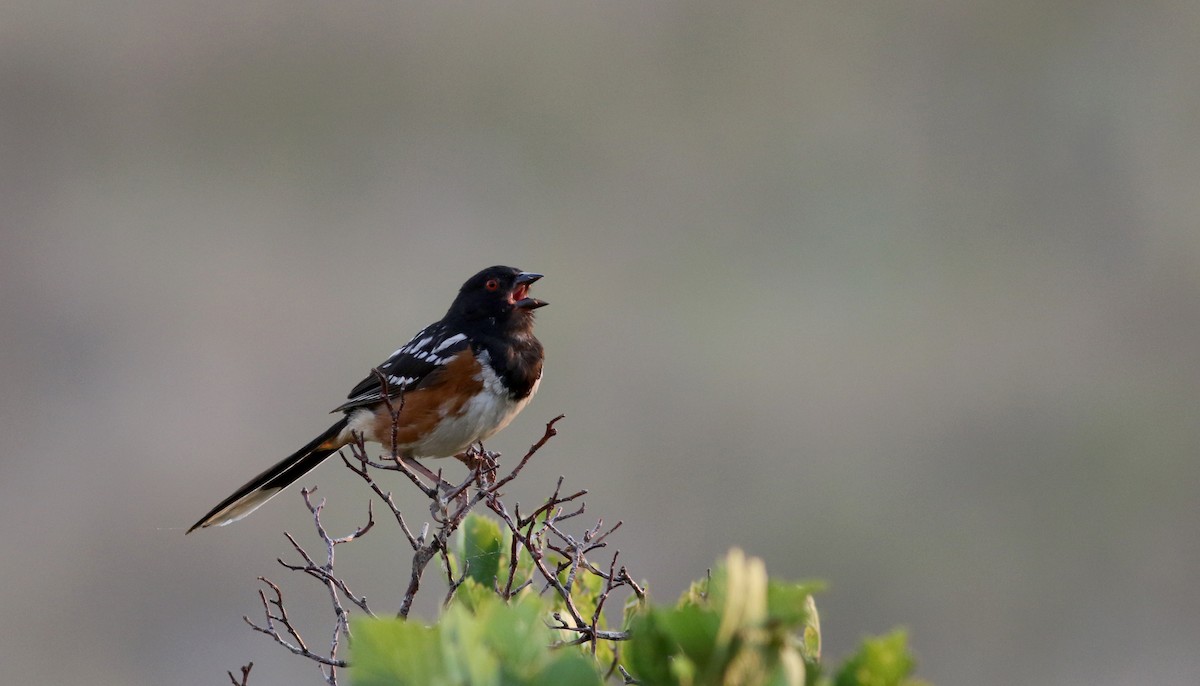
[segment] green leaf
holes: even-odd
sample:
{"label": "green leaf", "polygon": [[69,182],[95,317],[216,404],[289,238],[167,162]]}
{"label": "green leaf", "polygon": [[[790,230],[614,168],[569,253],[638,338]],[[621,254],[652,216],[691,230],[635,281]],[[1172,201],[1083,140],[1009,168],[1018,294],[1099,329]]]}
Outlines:
{"label": "green leaf", "polygon": [[767,588],[768,617],[770,621],[780,624],[788,628],[798,628],[808,622],[812,594],[822,590],[822,585],[815,583],[793,583],[770,581]]}
{"label": "green leaf", "polygon": [[444,668],[436,630],[416,623],[397,619],[376,619],[365,618],[354,621],[353,628],[354,639],[350,645],[351,678],[356,686],[397,686],[448,683],[441,678]]}
{"label": "green leaf", "polygon": [[[528,665],[537,666],[546,661],[551,635],[545,623],[546,609],[541,599],[532,593],[524,593],[507,606],[493,594],[493,599],[479,619],[484,628],[485,641],[506,665]],[[521,670],[530,673],[537,670]]]}
{"label": "green leaf", "polygon": [[485,587],[468,576],[454,593],[451,605],[460,605],[471,612],[475,612],[495,598],[497,594],[489,587]]}
{"label": "green leaf", "polygon": [[907,633],[903,630],[897,630],[885,636],[865,639],[857,653],[848,660],[840,669],[835,680],[836,686],[904,686],[918,683],[908,679],[915,666],[915,661],[909,653],[907,645]]}
{"label": "green leaf", "polygon": [[455,546],[462,560],[467,564],[467,576],[487,588],[494,588],[497,583],[503,539],[498,521],[471,512],[465,519],[459,529],[459,540]]}
{"label": "green leaf", "polygon": [[712,663],[713,653],[721,618],[714,611],[692,605],[688,605],[660,614],[660,625],[667,636],[676,643],[680,651],[695,665],[698,672],[705,673],[714,667]]}
{"label": "green leaf", "polygon": [[[500,660],[494,650],[489,650],[485,640],[485,628],[482,621],[462,606],[451,606],[443,615],[437,627],[439,634],[439,648],[444,657],[443,668],[445,683],[456,684],[470,684],[474,686],[498,686]],[[463,650],[464,646],[476,646],[475,650]]]}
{"label": "green leaf", "polygon": [[603,683],[594,665],[588,659],[577,653],[563,652],[533,679],[528,682],[529,686],[594,686],[598,686]]}
{"label": "green leaf", "polygon": [[644,684],[656,686],[662,684],[675,684],[680,683],[672,673],[670,665],[678,650],[678,644],[664,625],[662,616],[670,611],[657,608],[650,608],[635,618],[631,626],[631,639],[624,653],[627,660],[627,669]]}

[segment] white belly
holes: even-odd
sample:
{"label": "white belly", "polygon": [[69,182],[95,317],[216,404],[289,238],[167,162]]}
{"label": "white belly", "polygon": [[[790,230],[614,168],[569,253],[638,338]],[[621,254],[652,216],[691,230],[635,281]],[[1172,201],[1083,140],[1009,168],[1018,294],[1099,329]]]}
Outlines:
{"label": "white belly", "polygon": [[[492,390],[485,382],[484,390],[469,401],[460,415],[445,417],[427,437],[409,448],[414,457],[443,457],[457,454],[465,450],[477,441],[486,440],[506,426],[525,407],[533,393],[517,401],[509,397],[508,392]],[[485,367],[487,374],[492,374],[492,367]]]}
{"label": "white belly", "polygon": [[[485,440],[507,426],[531,399],[540,383],[540,379],[536,382],[529,395],[519,400],[512,399],[489,364],[484,360],[481,373],[483,389],[466,404],[457,416],[445,416],[436,429],[422,440],[408,448],[414,457],[440,457],[458,454],[477,442]],[[452,408],[444,407],[441,412],[448,414]]]}

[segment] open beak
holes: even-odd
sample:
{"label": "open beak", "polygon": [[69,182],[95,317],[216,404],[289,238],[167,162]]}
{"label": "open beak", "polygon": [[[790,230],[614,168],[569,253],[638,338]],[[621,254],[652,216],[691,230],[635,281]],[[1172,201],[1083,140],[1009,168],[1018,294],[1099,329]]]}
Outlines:
{"label": "open beak", "polygon": [[528,291],[530,286],[543,277],[542,273],[522,272],[515,277],[515,284],[512,296],[514,307],[521,309],[526,309],[530,310],[545,306],[548,303],[539,299],[528,297]]}

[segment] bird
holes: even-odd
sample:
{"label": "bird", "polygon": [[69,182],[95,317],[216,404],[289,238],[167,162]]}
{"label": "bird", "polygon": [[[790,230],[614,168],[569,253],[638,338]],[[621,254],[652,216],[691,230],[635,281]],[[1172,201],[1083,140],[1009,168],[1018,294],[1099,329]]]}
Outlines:
{"label": "bird", "polygon": [[343,416],[302,448],[259,474],[216,505],[187,531],[228,524],[245,517],[348,444],[361,440],[378,443],[410,463],[414,458],[456,456],[501,430],[528,404],[540,385],[544,358],[543,346],[533,334],[534,310],[549,304],[529,295],[530,286],[544,275],[506,266],[492,266],[477,273],[464,283],[443,318],[424,328],[349,391],[346,401],[331,411]]}

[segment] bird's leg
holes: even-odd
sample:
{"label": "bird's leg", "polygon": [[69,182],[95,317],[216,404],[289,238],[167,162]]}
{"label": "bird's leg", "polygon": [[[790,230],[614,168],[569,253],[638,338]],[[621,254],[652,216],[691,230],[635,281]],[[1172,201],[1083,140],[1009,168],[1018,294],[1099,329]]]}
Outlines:
{"label": "bird's leg", "polygon": [[[467,492],[465,487],[457,487],[441,477],[439,473],[434,473],[426,467],[412,458],[402,458],[404,463],[431,480],[439,490],[448,493],[453,493],[457,488],[462,488],[453,499],[460,509],[467,505]],[[435,520],[441,523],[446,521],[446,507],[449,503],[440,496],[431,503],[430,511]]]}
{"label": "bird's leg", "polygon": [[406,465],[418,472],[430,480],[435,486],[444,487],[450,487],[452,486],[441,478],[440,474],[435,473],[413,458],[405,457],[401,458]]}

